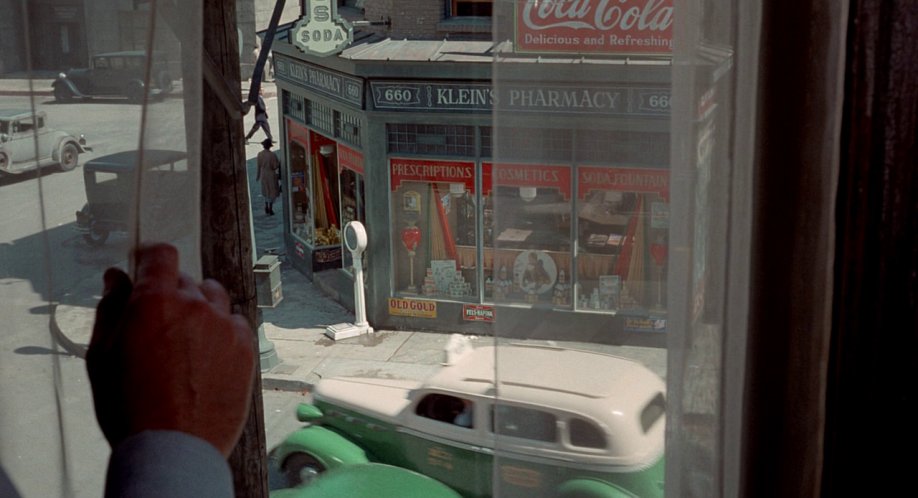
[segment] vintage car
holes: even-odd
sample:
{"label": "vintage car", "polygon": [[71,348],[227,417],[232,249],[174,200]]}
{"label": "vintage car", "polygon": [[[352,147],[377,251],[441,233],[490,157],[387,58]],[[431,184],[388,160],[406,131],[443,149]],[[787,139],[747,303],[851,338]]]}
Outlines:
{"label": "vintage car", "polygon": [[192,198],[194,182],[189,177],[185,152],[170,150],[148,149],[143,151],[142,159],[137,150],[114,153],[92,159],[84,165],[83,172],[87,203],[76,214],[75,228],[90,246],[99,246],[104,244],[112,232],[127,232],[133,221],[136,199],[138,163],[143,160],[143,191],[170,194],[166,196],[153,195],[139,207],[144,213],[143,220],[158,225],[146,227],[149,233],[155,233],[165,240],[180,236],[190,230],[183,204],[175,200]]}
{"label": "vintage car", "polygon": [[[86,144],[86,140],[82,135],[78,138],[68,133],[55,130],[47,126],[47,118],[45,113],[41,111],[34,113],[28,110],[0,109],[0,173],[17,174],[48,165],[58,165],[64,171],[73,170],[79,163],[79,154],[91,150]],[[38,145],[36,158],[36,141]]]}
{"label": "vintage car", "polygon": [[[326,378],[316,384],[312,403],[299,405],[296,417],[307,425],[291,434],[269,453],[270,467],[286,479],[285,486],[302,488],[322,481],[324,471],[370,462],[394,465],[434,478],[466,497],[513,496],[527,497],[663,497],[665,410],[665,384],[660,377],[638,362],[606,354],[545,346],[510,344],[469,348],[424,382],[370,378]],[[499,370],[495,384],[495,365]]]}
{"label": "vintage car", "polygon": [[[126,97],[135,102],[142,102],[144,97],[146,66],[147,57],[145,51],[125,51],[98,54],[92,57],[90,68],[71,69],[64,73],[60,73],[52,84],[56,102],[67,102],[73,99],[83,99],[101,97]],[[164,63],[156,62],[151,72],[151,81],[150,96],[153,98],[162,97],[172,91],[174,87],[173,79]]]}

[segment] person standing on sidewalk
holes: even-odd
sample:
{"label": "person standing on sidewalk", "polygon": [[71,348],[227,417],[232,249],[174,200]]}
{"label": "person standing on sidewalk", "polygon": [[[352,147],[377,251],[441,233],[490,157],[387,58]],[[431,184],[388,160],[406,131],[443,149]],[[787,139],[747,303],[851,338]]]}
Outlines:
{"label": "person standing on sidewalk", "polygon": [[280,163],[275,153],[270,150],[273,144],[271,138],[262,141],[263,149],[257,156],[257,166],[256,181],[260,181],[261,185],[261,192],[265,200],[265,214],[274,216],[273,205],[280,192],[279,179],[279,171]]}
{"label": "person standing on sidewalk", "polygon": [[259,87],[259,93],[255,108],[255,122],[244,139],[248,142],[258,129],[262,128],[267,136],[267,140],[273,141],[273,137],[269,126],[267,110],[265,102],[263,98],[263,89]]}

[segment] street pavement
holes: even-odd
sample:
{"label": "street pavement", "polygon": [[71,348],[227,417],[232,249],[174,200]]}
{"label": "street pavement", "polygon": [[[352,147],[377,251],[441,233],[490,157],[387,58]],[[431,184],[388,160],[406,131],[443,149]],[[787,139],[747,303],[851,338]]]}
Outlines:
{"label": "street pavement", "polygon": [[[257,256],[276,253],[280,260],[283,300],[274,308],[262,308],[264,325],[261,349],[265,357],[276,354],[279,360],[277,365],[265,365],[262,374],[262,387],[267,390],[305,391],[320,378],[343,375],[421,380],[437,370],[443,358],[443,351],[450,334],[399,330],[379,330],[369,335],[335,341],[324,334],[326,326],[344,322],[354,322],[354,316],[288,263],[284,253],[282,225],[283,215],[279,201],[275,207],[276,215],[270,216],[255,208],[252,218]],[[82,352],[89,341],[95,306],[100,298],[101,273],[78,282],[56,306],[52,313],[52,327],[57,329],[61,340],[71,351]],[[631,358],[641,362],[664,378],[666,374],[666,353],[664,349],[556,341],[551,343],[559,346],[599,351]],[[29,80],[0,78],[0,95],[51,95],[51,79]],[[259,186],[255,179],[255,157],[260,149],[261,132],[245,147],[252,205],[258,208],[262,205]],[[277,95],[275,84],[267,81],[263,86],[265,98],[271,99]],[[494,344],[495,337],[469,337],[473,344]],[[275,134],[279,130],[276,104],[270,106]],[[242,84],[242,95],[247,96],[249,81]],[[247,115],[246,130],[252,118]],[[547,341],[530,341],[543,344]]]}

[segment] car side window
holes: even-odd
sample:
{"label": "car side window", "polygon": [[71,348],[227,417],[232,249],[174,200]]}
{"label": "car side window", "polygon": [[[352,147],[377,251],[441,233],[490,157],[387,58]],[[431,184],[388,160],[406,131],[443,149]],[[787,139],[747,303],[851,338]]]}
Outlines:
{"label": "car side window", "polygon": [[111,67],[111,68],[117,70],[123,69],[125,65],[124,60],[123,58],[118,57],[114,57],[110,59]]}
{"label": "car side window", "polygon": [[415,413],[419,416],[432,419],[462,427],[471,428],[474,426],[474,404],[471,400],[449,395],[436,393],[432,393],[425,396],[418,404]]}
{"label": "car side window", "polygon": [[665,399],[663,393],[657,393],[643,409],[640,417],[642,428],[645,434],[658,420],[662,419],[665,412]]}
{"label": "car side window", "polygon": [[492,409],[491,431],[498,434],[539,441],[556,442],[558,438],[557,429],[557,419],[554,414],[540,410],[509,405],[495,405]]}
{"label": "car side window", "polygon": [[568,422],[568,428],[570,443],[574,446],[589,448],[606,448],[606,443],[605,436],[600,428],[594,422],[579,418],[571,418]]}
{"label": "car side window", "polygon": [[109,62],[107,58],[103,57],[99,57],[94,60],[94,69],[108,69],[109,67]]}
{"label": "car side window", "polygon": [[30,132],[34,130],[34,123],[31,118],[21,119],[18,123],[18,132],[23,133]]}
{"label": "car side window", "polygon": [[125,59],[125,66],[131,69],[137,69],[142,67],[142,59],[138,57],[129,57]]}

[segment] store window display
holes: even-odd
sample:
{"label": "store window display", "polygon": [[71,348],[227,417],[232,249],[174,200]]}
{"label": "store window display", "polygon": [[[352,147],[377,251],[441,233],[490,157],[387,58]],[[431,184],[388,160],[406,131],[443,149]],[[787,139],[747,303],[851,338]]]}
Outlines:
{"label": "store window display", "polygon": [[[359,152],[338,142],[335,155],[337,159],[340,191],[340,214],[341,226],[345,226],[352,221],[358,221],[366,225],[365,206],[364,156]],[[343,266],[346,271],[352,271],[353,257],[350,251],[344,250],[343,255]],[[362,260],[365,270],[367,261],[365,251]]]}
{"label": "store window display", "polygon": [[291,211],[290,222],[293,235],[310,246],[314,246],[314,228],[312,211],[311,182],[311,177],[309,173],[308,148],[308,130],[288,120],[287,125],[288,136],[289,180],[289,191]]}
{"label": "store window display", "polygon": [[[563,166],[524,164],[504,164],[492,165],[487,163],[483,166],[486,178],[492,169],[494,186],[489,197],[485,199],[484,233],[486,239],[493,238],[493,245],[485,245],[483,264],[487,278],[485,290],[485,299],[496,303],[547,304],[563,308],[571,308],[573,297],[569,279],[572,261],[572,228],[571,173],[569,167]],[[492,215],[486,214],[493,209]]]}
{"label": "store window display", "polygon": [[475,189],[475,164],[471,162],[392,158],[390,162],[392,178],[393,239],[400,242],[393,255],[395,267],[395,293],[399,295],[477,302],[479,298],[477,251]]}
{"label": "store window display", "polygon": [[664,268],[666,263],[668,222],[668,171],[660,169],[640,168],[605,168],[585,166],[578,168],[577,238],[578,242],[577,265],[577,310],[611,311],[636,309],[651,310],[664,308]]}

